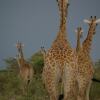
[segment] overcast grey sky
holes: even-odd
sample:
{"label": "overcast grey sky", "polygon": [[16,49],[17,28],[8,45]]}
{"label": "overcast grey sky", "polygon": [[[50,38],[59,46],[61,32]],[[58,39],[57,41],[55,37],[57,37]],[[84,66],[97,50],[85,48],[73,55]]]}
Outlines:
{"label": "overcast grey sky", "polygon": [[[0,65],[3,65],[3,60],[1,59],[4,59],[8,57],[13,57],[15,56],[17,51],[14,45],[18,39],[19,40],[25,44],[24,51],[25,57],[28,58],[34,53],[38,51],[42,45],[43,46],[46,48],[48,48],[50,47],[52,42],[55,38],[58,31],[59,25],[59,16],[58,9],[57,5],[56,0],[0,0]],[[69,5],[68,24],[68,39],[69,39],[72,46],[73,47],[77,46],[76,45],[76,35],[74,31],[78,26],[82,26],[84,31],[84,40],[87,34],[88,26],[88,25],[83,22],[83,19],[88,18],[91,16],[97,16],[97,18],[100,18],[100,0],[69,0],[70,6]],[[93,60],[96,60],[100,58],[100,25],[98,25],[97,28],[96,33],[94,37],[93,42],[91,53]]]}

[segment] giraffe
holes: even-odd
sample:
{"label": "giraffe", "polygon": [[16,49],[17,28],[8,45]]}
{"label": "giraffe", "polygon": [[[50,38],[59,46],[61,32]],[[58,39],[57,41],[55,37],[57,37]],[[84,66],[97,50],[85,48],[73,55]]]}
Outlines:
{"label": "giraffe", "polygon": [[18,74],[20,74],[20,78],[21,78],[23,85],[22,83],[23,87],[23,94],[24,92],[27,87],[28,85],[29,87],[30,82],[31,82],[33,77],[34,71],[31,65],[27,62],[26,61],[24,58],[22,47],[23,47],[23,44],[18,41],[16,45],[16,47],[18,51],[17,57],[17,61],[19,66],[20,73]]}
{"label": "giraffe", "polygon": [[77,61],[78,65],[78,70],[79,68],[78,73],[78,78],[77,76],[78,80],[79,91],[78,96],[78,100],[89,100],[89,92],[91,84],[91,83],[93,76],[94,71],[93,67],[93,63],[91,58],[90,55],[90,48],[92,44],[93,35],[94,35],[97,23],[100,22],[100,18],[99,20],[96,20],[96,17],[91,17],[91,19],[89,20],[84,20],[85,22],[89,24],[89,28],[88,33],[86,38],[83,42],[81,47],[79,47],[81,49],[78,49],[78,46],[76,49],[77,50],[78,62]]}
{"label": "giraffe", "polygon": [[70,44],[67,39],[66,32],[67,13],[68,7],[68,0],[57,0],[60,14],[60,24],[59,31],[58,31],[56,39],[53,42],[50,49],[47,50],[45,56],[44,63],[43,74],[42,72],[43,81],[50,97],[50,100],[58,100],[59,96],[60,92],[59,94],[58,84],[61,79],[64,87],[63,92],[64,90],[64,100],[77,100],[77,74],[78,70],[77,63],[77,57],[75,51],[71,48]]}

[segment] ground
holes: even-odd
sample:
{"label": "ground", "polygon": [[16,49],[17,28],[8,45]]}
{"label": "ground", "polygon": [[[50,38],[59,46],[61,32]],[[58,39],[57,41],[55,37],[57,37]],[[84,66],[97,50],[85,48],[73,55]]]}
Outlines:
{"label": "ground", "polygon": [[[42,84],[41,74],[35,74],[35,77],[34,77],[32,82],[30,86],[28,91],[28,95],[22,95],[22,91],[20,87],[22,85],[20,85],[21,83],[18,76],[17,75],[17,74],[12,71],[11,71],[4,70],[0,71],[0,100],[49,100],[47,92],[44,87],[43,82]],[[92,98],[89,100],[100,100],[100,83],[96,82],[93,82],[92,85],[90,94],[90,98]],[[95,74],[95,75],[97,78],[97,74]],[[100,69],[99,71],[97,70],[99,72],[100,72]],[[99,73],[98,76],[99,75],[100,75]]]}

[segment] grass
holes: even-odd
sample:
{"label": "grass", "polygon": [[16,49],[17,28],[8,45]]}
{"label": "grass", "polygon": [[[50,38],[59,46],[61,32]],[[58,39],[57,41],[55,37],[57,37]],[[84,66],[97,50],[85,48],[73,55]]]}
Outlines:
{"label": "grass", "polygon": [[[21,83],[16,73],[8,71],[2,70],[4,71],[0,71],[0,100],[49,100],[49,98],[47,94],[47,92],[44,87],[43,82],[42,84],[41,74],[39,74],[35,75],[32,82],[29,87],[28,95],[23,95],[23,93],[21,87]],[[91,88],[90,96],[90,100],[100,100],[100,83],[94,82],[93,81]],[[99,73],[98,75],[100,75]]]}
{"label": "grass", "polygon": [[100,100],[100,83],[96,82],[93,82],[91,88],[90,96],[90,100]]}
{"label": "grass", "polygon": [[[43,83],[42,85],[41,75],[37,74],[39,75],[34,76],[33,80],[25,94],[23,94],[23,92],[21,88],[21,82],[17,76],[18,75],[12,72],[6,71],[0,71],[0,100],[48,100],[47,92],[45,91]],[[28,90],[28,95],[27,93]]]}

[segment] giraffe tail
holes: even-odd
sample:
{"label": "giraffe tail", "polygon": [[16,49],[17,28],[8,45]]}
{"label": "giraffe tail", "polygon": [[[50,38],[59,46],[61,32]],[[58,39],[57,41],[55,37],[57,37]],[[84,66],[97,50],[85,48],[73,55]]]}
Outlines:
{"label": "giraffe tail", "polygon": [[97,82],[100,83],[100,80],[99,80],[95,78],[92,79],[93,82]]}
{"label": "giraffe tail", "polygon": [[59,82],[61,83],[60,86],[61,84],[60,89],[60,94],[58,98],[58,100],[63,100],[64,98],[63,87],[63,83],[62,78]]}

